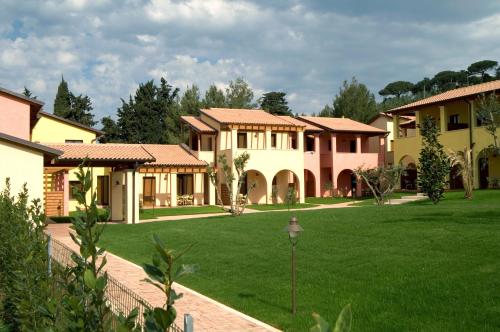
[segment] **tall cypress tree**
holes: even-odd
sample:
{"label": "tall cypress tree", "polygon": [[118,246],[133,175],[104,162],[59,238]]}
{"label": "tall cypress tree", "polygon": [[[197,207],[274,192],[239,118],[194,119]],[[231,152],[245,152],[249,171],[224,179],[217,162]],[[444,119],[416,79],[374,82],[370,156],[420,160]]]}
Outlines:
{"label": "tall cypress tree", "polygon": [[66,118],[70,112],[71,108],[71,95],[69,90],[68,85],[63,76],[62,77],[54,102],[54,114],[61,117]]}

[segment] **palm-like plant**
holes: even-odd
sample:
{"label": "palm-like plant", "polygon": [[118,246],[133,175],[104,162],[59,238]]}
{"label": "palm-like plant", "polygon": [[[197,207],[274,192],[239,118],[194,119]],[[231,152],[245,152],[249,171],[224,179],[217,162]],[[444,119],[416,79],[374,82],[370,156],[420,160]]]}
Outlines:
{"label": "palm-like plant", "polygon": [[472,151],[469,147],[464,147],[463,151],[457,151],[449,150],[448,157],[450,161],[451,167],[457,167],[458,171],[458,175],[462,176],[462,180],[465,192],[465,199],[472,199],[473,193],[473,176],[472,155]]}

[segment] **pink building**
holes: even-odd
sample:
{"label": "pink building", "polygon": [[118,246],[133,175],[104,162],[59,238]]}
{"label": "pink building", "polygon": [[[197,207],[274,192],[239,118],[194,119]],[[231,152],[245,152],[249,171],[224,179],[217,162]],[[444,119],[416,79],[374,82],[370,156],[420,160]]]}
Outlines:
{"label": "pink building", "polygon": [[[371,168],[384,165],[386,131],[346,118],[331,118],[303,116],[293,120],[306,123],[304,142],[304,176],[306,196],[313,197],[329,196],[332,189],[335,196],[362,196],[364,189],[360,181],[356,181],[353,170],[360,166]],[[379,137],[379,145],[369,144],[371,137]]]}

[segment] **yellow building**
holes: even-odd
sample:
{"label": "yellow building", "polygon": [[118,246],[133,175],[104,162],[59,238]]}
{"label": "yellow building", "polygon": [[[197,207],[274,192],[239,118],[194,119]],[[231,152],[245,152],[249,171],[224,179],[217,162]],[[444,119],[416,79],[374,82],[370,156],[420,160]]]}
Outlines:
{"label": "yellow building", "polygon": [[[455,89],[396,108],[388,112],[394,116],[393,126],[394,140],[394,163],[400,163],[409,170],[408,175],[402,179],[401,188],[414,189],[419,154],[422,146],[422,138],[418,129],[410,136],[406,131],[402,130],[403,124],[402,116],[415,116],[415,121],[417,128],[426,116],[432,116],[439,126],[441,134],[439,140],[446,150],[460,151],[467,147],[473,150],[474,188],[488,188],[488,179],[495,178],[500,178],[500,157],[496,156],[483,157],[480,155],[483,150],[494,143],[493,138],[477,120],[476,111],[479,97],[483,94],[494,93],[500,89],[500,80],[471,86]],[[456,170],[451,170],[450,177],[450,189],[456,189],[461,188],[461,179],[456,174]]]}

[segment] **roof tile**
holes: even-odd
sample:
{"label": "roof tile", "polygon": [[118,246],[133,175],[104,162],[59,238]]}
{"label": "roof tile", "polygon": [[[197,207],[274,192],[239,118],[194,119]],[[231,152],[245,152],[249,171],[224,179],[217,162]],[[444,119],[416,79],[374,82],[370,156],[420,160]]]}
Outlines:
{"label": "roof tile", "polygon": [[374,133],[378,133],[382,134],[386,132],[381,129],[359,122],[346,118],[317,117],[309,116],[300,116],[299,119],[309,122],[315,125],[323,128],[327,130],[336,131],[353,132]]}
{"label": "roof tile", "polygon": [[199,117],[189,116],[181,116],[181,119],[185,122],[191,126],[196,130],[201,133],[214,133],[217,131],[216,130],[205,123],[205,122],[201,121]]}
{"label": "roof tile", "polygon": [[201,112],[222,124],[237,124],[260,125],[268,125],[289,126],[293,124],[279,117],[266,112],[262,110],[242,109],[214,108],[202,109]]}

